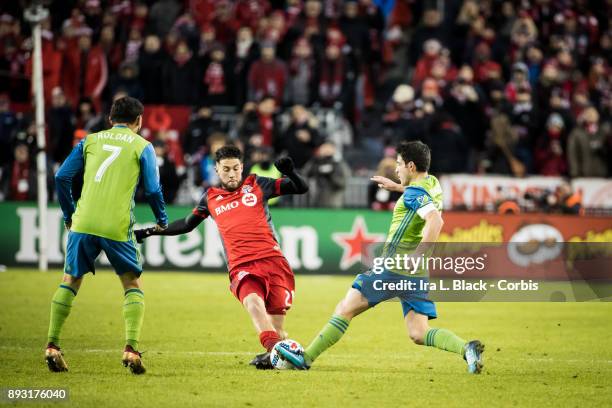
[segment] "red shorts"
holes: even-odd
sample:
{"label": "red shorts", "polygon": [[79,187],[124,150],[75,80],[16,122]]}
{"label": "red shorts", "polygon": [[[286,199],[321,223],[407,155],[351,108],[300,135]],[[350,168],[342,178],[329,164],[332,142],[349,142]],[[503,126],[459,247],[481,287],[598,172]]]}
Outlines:
{"label": "red shorts", "polygon": [[259,294],[264,300],[267,312],[276,315],[284,315],[292,305],[295,287],[294,275],[288,263],[284,257],[280,256],[276,257],[269,257],[244,263],[234,267],[229,271],[230,285],[230,289],[241,303],[248,294],[255,293]]}

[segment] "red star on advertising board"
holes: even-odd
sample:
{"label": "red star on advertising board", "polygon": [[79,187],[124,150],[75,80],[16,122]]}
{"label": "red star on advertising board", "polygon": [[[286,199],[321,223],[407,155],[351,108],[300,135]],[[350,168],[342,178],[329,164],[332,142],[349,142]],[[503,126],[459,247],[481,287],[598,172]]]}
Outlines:
{"label": "red star on advertising board", "polygon": [[344,250],[340,262],[340,268],[344,270],[348,269],[355,264],[359,262],[368,255],[366,252],[369,245],[371,244],[384,242],[385,234],[368,233],[367,226],[362,216],[357,216],[354,220],[352,227],[351,232],[337,232],[332,234],[332,239]]}

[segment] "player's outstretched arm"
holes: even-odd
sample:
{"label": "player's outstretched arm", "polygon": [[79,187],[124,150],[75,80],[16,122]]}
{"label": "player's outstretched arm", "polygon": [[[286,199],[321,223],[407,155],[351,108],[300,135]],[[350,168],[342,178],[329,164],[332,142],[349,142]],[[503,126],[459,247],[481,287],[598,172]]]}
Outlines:
{"label": "player's outstretched arm", "polygon": [[289,157],[281,157],[275,161],[274,165],[281,173],[287,177],[287,180],[280,185],[281,195],[290,194],[303,194],[307,192],[309,188],[306,180],[298,174],[294,166],[293,160]]}
{"label": "player's outstretched arm", "polygon": [[168,224],[168,220],[165,209],[165,205],[162,192],[162,188],[160,183],[155,152],[152,145],[148,144],[143,151],[140,158],[141,176],[142,174],[145,193],[145,196],[156,218],[157,223],[162,229]]}
{"label": "player's outstretched arm", "polygon": [[402,193],[404,191],[405,187],[400,184],[395,182],[388,178],[381,176],[374,176],[370,179],[379,185],[377,186],[389,191]]}
{"label": "player's outstretched arm", "polygon": [[203,220],[204,218],[190,214],[186,218],[174,221],[168,225],[164,230],[156,226],[144,229],[136,230],[134,232],[137,242],[140,243],[149,236],[156,235],[172,236],[184,234],[189,232],[196,228]]}
{"label": "player's outstretched arm", "polygon": [[55,183],[58,196],[58,200],[62,209],[65,224],[67,228],[70,228],[73,214],[75,210],[75,205],[72,193],[72,180],[76,174],[83,170],[84,165],[83,152],[83,147],[85,139],[84,139],[76,145],[61,166],[55,176]]}

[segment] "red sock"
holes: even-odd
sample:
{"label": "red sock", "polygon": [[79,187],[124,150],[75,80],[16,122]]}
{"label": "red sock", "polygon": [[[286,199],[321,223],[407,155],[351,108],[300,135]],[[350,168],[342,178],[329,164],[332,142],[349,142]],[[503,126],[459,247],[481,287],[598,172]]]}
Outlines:
{"label": "red sock", "polygon": [[280,336],[274,331],[264,331],[259,334],[259,338],[262,345],[269,353],[271,351],[275,344],[281,340]]}

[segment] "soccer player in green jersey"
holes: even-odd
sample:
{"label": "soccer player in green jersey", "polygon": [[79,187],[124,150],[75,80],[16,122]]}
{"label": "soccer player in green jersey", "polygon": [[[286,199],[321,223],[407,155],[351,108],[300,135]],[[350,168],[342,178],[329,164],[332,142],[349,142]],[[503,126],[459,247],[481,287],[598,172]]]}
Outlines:
{"label": "soccer player in green jersey", "polygon": [[[396,297],[400,299],[409,336],[416,344],[430,346],[455,353],[465,359],[470,373],[480,373],[483,367],[482,354],[485,346],[478,340],[467,342],[448,329],[430,327],[428,321],[437,317],[435,304],[427,298],[427,291],[420,290],[392,291],[379,289],[386,283],[399,283],[406,280],[406,276],[385,268],[385,271],[371,271],[357,276],[345,297],[337,306],[331,318],[321,331],[304,351],[304,355],[298,355],[278,346],[274,348],[298,369],[308,369],[317,358],[343,336],[353,318],[383,301]],[[431,248],[431,243],[437,242],[443,223],[441,214],[442,208],[442,191],[438,179],[428,173],[431,159],[429,147],[421,142],[404,142],[399,145],[396,171],[401,183],[398,184],[387,178],[376,176],[372,178],[381,188],[404,193],[395,205],[390,229],[383,251],[383,257],[392,258],[402,250],[417,257],[428,254]],[[410,272],[414,280],[425,279],[426,270]]]}
{"label": "soccer player in green jersey", "polygon": [[[150,143],[137,134],[142,124],[143,105],[135,98],[123,97],[113,103],[110,114],[111,129],[88,135],[72,151],[55,176],[58,198],[63,212],[65,225],[69,231],[67,243],[64,273],[62,282],[53,296],[45,357],[49,369],[54,372],[67,371],[67,366],[59,346],[61,330],[68,316],[85,274],[89,272],[95,273],[94,261],[103,249],[119,277],[124,289],[123,311],[126,342],[122,362],[135,374],[141,374],[145,372],[138,346],[144,314],[144,296],[139,278],[142,272],[140,256],[132,229],[135,220],[133,214],[134,196],[140,177],[144,183],[145,194],[157,221],[156,229],[163,230],[167,225],[167,217],[160,184],[154,149]],[[82,194],[75,207],[71,189],[73,177],[84,171]]]}

